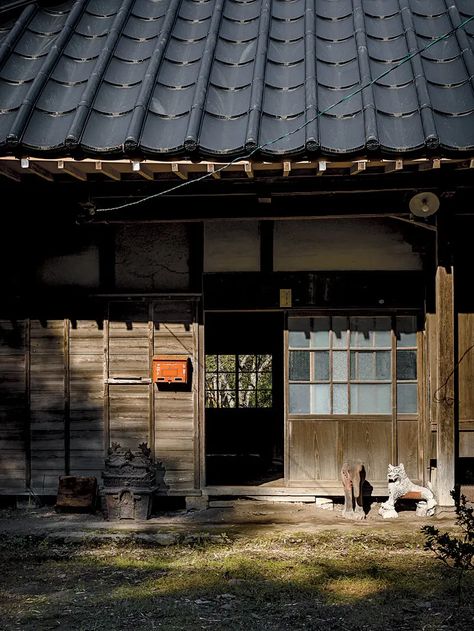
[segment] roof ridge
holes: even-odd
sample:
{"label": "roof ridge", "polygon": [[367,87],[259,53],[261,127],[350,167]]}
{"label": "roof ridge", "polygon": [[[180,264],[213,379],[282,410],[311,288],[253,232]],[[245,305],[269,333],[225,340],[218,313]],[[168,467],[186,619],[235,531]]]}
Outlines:
{"label": "roof ridge", "polygon": [[7,143],[12,147],[16,147],[24,133],[28,120],[42,90],[62,52],[69,40],[74,28],[84,12],[85,4],[84,0],[78,0],[73,6],[58,37],[49,50],[47,57],[43,65],[34,79],[30,88],[20,107],[7,136]]}
{"label": "roof ridge", "polygon": [[195,88],[194,95],[184,141],[185,150],[193,152],[197,149],[199,132],[202,119],[202,114],[207,94],[207,88],[214,57],[214,52],[217,44],[218,36],[225,0],[215,0],[215,3],[206,43],[201,60],[198,79]]}
{"label": "roof ridge", "polygon": [[317,116],[317,89],[316,66],[316,41],[315,43],[316,31],[315,22],[316,18],[315,5],[313,0],[306,0],[305,5],[305,114],[307,124],[305,130],[305,143],[307,151],[316,151],[320,148],[319,131],[319,124]]}
{"label": "roof ridge", "polygon": [[[420,57],[413,55],[410,60],[414,73],[414,81],[419,103],[419,108],[421,116],[424,133],[425,146],[430,149],[436,149],[439,145],[439,139],[432,110],[427,84]],[[418,50],[414,26],[413,17],[409,5],[408,0],[399,0],[401,11],[402,22],[405,29],[406,38],[409,52],[411,54]]]}
{"label": "roof ridge", "polygon": [[249,109],[249,115],[246,132],[244,148],[247,152],[256,150],[258,146],[259,127],[264,89],[265,65],[268,49],[268,41],[271,19],[271,0],[262,0],[256,55],[252,81],[252,85]]}
{"label": "roof ridge", "polygon": [[368,84],[370,85],[361,92],[365,131],[365,145],[368,150],[378,150],[380,146],[380,142],[378,136],[377,125],[375,113],[375,101],[369,62],[365,24],[365,14],[363,9],[361,0],[353,0],[353,15],[356,43],[358,51],[358,61],[360,76],[360,81],[362,85]]}
{"label": "roof ridge", "polygon": [[32,3],[24,9],[5,39],[0,46],[0,69],[2,66],[7,56],[12,52],[13,48],[26,25],[30,20],[33,15],[38,9],[37,5]]}
{"label": "roof ridge", "polygon": [[102,80],[104,73],[110,62],[110,56],[111,52],[115,47],[126,20],[130,12],[131,6],[134,0],[122,0],[120,7],[117,12],[103,48],[94,66],[92,73],[87,82],[87,85],[78,104],[74,118],[66,135],[65,142],[66,146],[72,149],[78,146],[84,127],[87,118],[90,112],[90,108],[96,97],[99,84]]}
{"label": "roof ridge", "polygon": [[151,55],[140,90],[125,137],[124,146],[125,150],[129,152],[135,151],[138,147],[140,138],[142,133],[143,125],[147,112],[147,106],[150,100],[162,62],[164,53],[168,44],[169,39],[169,35],[176,21],[182,0],[170,0],[166,13],[165,19],[156,45]]}
{"label": "roof ridge", "polygon": [[445,1],[445,3],[452,26],[456,28],[455,34],[461,49],[461,55],[469,75],[471,85],[474,90],[474,54],[469,45],[466,33],[463,29],[458,28],[462,21],[457,7]]}

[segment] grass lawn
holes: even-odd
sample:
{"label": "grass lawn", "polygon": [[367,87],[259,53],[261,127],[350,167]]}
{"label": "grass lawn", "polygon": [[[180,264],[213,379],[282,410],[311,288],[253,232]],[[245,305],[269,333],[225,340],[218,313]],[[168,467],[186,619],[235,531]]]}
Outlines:
{"label": "grass lawn", "polygon": [[38,538],[5,536],[0,543],[0,629],[42,631],[49,629],[84,630],[225,630],[273,630],[318,629],[331,630],[398,629],[431,631],[444,629],[473,630],[473,575],[466,576],[462,603],[458,606],[455,574],[423,549],[423,537],[417,530],[411,534],[381,531],[342,533],[335,530],[313,535],[271,535],[235,538],[199,545],[176,545],[165,547],[131,543],[101,544],[60,544]]}

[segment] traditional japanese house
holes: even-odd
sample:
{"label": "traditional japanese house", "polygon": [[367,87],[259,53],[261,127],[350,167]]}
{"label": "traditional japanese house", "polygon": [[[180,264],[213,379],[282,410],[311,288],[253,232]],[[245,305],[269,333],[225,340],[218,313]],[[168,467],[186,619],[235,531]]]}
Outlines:
{"label": "traditional japanese house", "polygon": [[450,505],[453,485],[474,483],[474,306],[472,253],[474,174],[474,3],[470,0],[85,0],[23,2],[11,0],[0,8],[0,175],[2,189],[0,355],[0,494],[56,494],[60,474],[101,476],[106,450],[113,442],[132,449],[147,441],[164,476],[158,493],[204,504],[211,495],[283,496],[289,499],[341,494],[339,471],[345,458],[363,459],[373,495],[387,495],[387,464],[403,462],[412,481],[434,482],[440,504]]}

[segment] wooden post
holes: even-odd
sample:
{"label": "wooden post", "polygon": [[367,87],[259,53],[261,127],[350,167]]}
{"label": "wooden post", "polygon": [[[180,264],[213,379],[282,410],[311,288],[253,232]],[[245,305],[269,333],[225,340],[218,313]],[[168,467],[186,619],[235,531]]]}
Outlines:
{"label": "wooden post", "polygon": [[436,377],[437,387],[433,394],[435,402],[437,429],[437,498],[440,506],[454,506],[454,501],[450,494],[455,485],[456,440],[455,397],[455,375],[457,355],[455,345],[454,292],[454,268],[452,258],[452,246],[446,217],[440,215],[438,223],[437,264],[436,277],[436,348],[437,352]]}

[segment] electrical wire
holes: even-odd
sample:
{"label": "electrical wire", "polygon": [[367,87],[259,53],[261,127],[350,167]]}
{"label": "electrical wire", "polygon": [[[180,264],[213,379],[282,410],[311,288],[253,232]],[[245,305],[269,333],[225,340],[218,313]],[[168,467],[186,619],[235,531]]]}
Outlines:
{"label": "electrical wire", "polygon": [[117,206],[106,208],[96,208],[92,214],[115,211],[138,205],[168,194],[209,178],[237,163],[243,160],[247,160],[259,151],[276,143],[300,131],[331,110],[345,102],[351,99],[364,90],[370,87],[393,71],[438,43],[450,37],[458,30],[474,20],[474,15],[462,21],[448,32],[434,39],[425,46],[407,55],[396,64],[373,79],[319,112],[310,119],[296,128],[272,140],[257,146],[252,150],[244,155],[233,159],[212,172],[208,172],[201,176],[181,183],[163,191]]}

